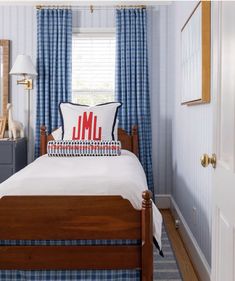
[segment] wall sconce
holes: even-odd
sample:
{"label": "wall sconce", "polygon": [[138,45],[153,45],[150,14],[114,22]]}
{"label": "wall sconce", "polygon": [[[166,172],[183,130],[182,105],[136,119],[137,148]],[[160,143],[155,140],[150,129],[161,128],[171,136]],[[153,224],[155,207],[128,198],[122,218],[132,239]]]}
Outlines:
{"label": "wall sconce", "polygon": [[26,78],[28,77],[24,74],[23,73],[24,78],[21,80],[17,80],[17,85],[25,85],[25,90],[32,90],[33,88],[33,83],[32,79]]}
{"label": "wall sconce", "polygon": [[17,84],[25,85],[25,89],[28,90],[32,90],[33,88],[33,84],[31,77],[37,76],[37,73],[35,68],[29,55],[18,55],[14,64],[10,72],[11,75],[22,75],[25,77],[21,80],[17,80]]}
{"label": "wall sconce", "polygon": [[25,90],[29,91],[28,92],[28,126],[27,130],[28,142],[29,144],[30,132],[30,92],[33,88],[33,82],[32,78],[38,75],[37,74],[35,67],[32,62],[30,56],[26,55],[18,55],[14,64],[10,72],[11,75],[18,75],[23,76],[23,79],[19,80],[17,80],[17,84],[20,85],[24,85]]}

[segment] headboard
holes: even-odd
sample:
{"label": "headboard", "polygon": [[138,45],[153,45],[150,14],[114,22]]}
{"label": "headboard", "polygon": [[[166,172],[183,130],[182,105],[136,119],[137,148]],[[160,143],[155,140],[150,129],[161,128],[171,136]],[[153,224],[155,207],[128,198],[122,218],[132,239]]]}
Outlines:
{"label": "headboard", "polygon": [[[132,131],[130,135],[124,130],[120,128],[118,128],[118,138],[121,142],[122,146],[122,149],[124,149],[128,150],[132,152],[138,157],[139,152],[138,143],[138,130],[136,125],[134,125],[132,129]],[[42,125],[40,128],[40,155],[43,155],[47,153],[47,142],[54,139],[52,135],[47,133],[47,131],[46,126]]]}

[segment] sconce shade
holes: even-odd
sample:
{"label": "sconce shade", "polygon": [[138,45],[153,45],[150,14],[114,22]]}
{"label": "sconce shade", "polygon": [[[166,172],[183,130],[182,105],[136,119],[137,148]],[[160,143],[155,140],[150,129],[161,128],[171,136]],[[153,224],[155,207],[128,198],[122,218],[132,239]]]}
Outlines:
{"label": "sconce shade", "polygon": [[24,75],[33,76],[37,76],[37,73],[32,61],[30,57],[31,56],[25,55],[18,55],[14,64],[10,72],[11,75]]}

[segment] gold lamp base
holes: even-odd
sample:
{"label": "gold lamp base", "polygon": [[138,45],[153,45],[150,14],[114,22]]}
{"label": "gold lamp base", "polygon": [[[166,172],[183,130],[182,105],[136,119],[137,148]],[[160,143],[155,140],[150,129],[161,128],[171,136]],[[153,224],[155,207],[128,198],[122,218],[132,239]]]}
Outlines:
{"label": "gold lamp base", "polygon": [[25,78],[21,80],[17,80],[17,84],[20,84],[25,86],[25,90],[32,90],[33,88],[33,83],[32,79]]}

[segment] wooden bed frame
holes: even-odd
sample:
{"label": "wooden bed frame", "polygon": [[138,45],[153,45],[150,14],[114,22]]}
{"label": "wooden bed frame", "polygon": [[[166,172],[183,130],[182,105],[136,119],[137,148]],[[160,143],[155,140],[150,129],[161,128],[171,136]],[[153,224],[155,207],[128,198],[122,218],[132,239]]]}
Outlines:
{"label": "wooden bed frame", "polygon": [[[142,195],[142,210],[135,210],[130,202],[120,196],[5,196],[0,199],[0,240],[91,240],[113,240],[122,239],[141,240],[140,245],[132,245],[62,246],[6,246],[0,245],[0,270],[51,270],[108,269],[141,269],[141,281],[153,281],[153,253],[152,204],[150,191],[144,191]],[[123,130],[118,130],[122,137],[123,147],[138,153],[137,127],[132,130],[132,136],[128,136]],[[41,127],[41,154],[46,153],[46,143],[52,136],[47,136],[45,127]]]}

